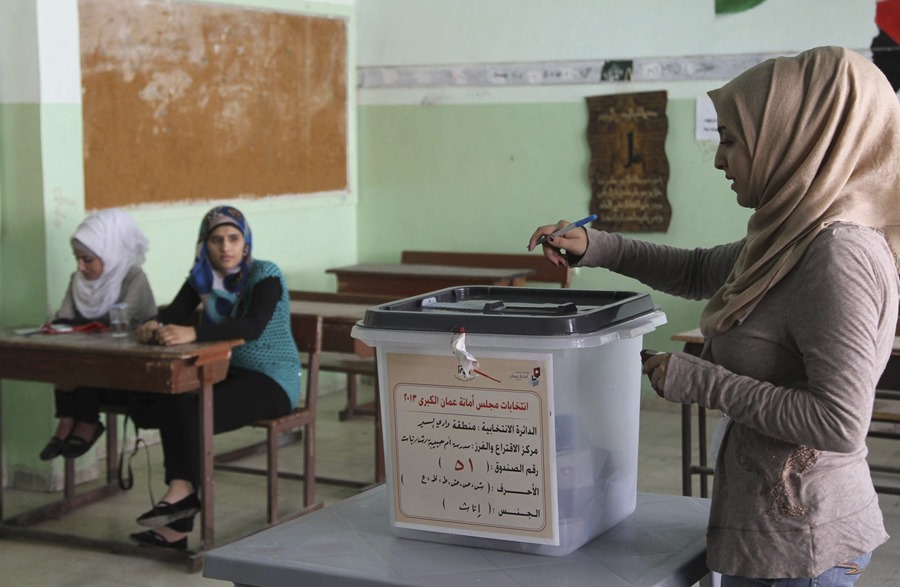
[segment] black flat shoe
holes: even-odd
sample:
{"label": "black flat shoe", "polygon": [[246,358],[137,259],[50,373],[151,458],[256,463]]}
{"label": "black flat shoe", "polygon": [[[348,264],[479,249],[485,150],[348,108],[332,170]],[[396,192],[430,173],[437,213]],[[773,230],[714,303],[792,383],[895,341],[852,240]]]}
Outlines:
{"label": "black flat shoe", "polygon": [[187,550],[187,537],[182,538],[173,542],[166,541],[163,537],[153,530],[148,530],[141,532],[133,533],[129,535],[131,539],[139,544],[148,546],[178,550]]}
{"label": "black flat shoe", "polygon": [[175,521],[169,524],[166,524],[165,527],[169,528],[178,532],[185,533],[189,533],[193,531],[194,527],[194,522],[196,515],[192,515]]}
{"label": "black flat shoe", "polygon": [[48,461],[60,456],[63,452],[65,444],[65,440],[54,436],[50,440],[40,453],[40,459],[43,461]]}
{"label": "black flat shoe", "polygon": [[150,510],[146,512],[137,518],[137,523],[143,526],[153,528],[167,525],[178,520],[194,516],[200,509],[200,501],[195,492],[174,504],[162,501],[157,504]]}
{"label": "black flat shoe", "polygon": [[92,437],[87,440],[71,434],[66,438],[62,452],[63,458],[76,458],[81,456],[90,450],[105,430],[104,424],[98,421]]}

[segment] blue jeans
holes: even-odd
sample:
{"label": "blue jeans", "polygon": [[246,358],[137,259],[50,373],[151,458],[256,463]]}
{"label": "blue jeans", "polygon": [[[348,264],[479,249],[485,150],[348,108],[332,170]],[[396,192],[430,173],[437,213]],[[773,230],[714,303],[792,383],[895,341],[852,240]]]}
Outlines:
{"label": "blue jeans", "polygon": [[869,563],[872,553],[868,553],[860,556],[850,561],[831,568],[817,577],[811,578],[776,579],[758,579],[736,576],[721,575],[721,587],[848,587],[854,585],[866,567]]}

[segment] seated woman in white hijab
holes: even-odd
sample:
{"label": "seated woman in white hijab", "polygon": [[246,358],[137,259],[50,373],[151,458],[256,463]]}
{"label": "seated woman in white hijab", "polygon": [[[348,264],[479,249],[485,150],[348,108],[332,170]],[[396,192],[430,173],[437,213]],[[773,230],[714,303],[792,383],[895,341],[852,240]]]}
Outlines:
{"label": "seated woman in white hijab", "polygon": [[[113,305],[126,303],[131,325],[136,325],[156,315],[157,307],[147,278],[141,267],[149,245],[147,238],[131,216],[118,209],[106,209],[91,214],[77,228],[71,239],[71,244],[78,270],[73,273],[68,287],[53,324],[79,325],[97,321],[108,325],[110,309]],[[57,426],[55,433],[39,455],[42,460],[50,460],[61,455],[66,458],[76,458],[87,452],[106,429],[99,420],[100,400],[118,401],[115,393],[95,388],[77,388],[73,390],[55,390]]]}

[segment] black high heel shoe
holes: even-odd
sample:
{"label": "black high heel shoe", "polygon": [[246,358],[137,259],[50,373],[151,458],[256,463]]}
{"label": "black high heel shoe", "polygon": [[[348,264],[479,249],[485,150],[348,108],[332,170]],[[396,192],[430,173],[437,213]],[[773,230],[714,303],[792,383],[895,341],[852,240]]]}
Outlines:
{"label": "black high heel shoe", "polygon": [[131,539],[141,545],[178,550],[187,550],[187,536],[172,542],[167,541],[158,533],[154,530],[147,530],[142,532],[133,533],[129,535]]}
{"label": "black high heel shoe", "polygon": [[63,452],[66,440],[55,436],[53,436],[40,453],[40,459],[43,461],[48,461],[60,456]]}
{"label": "black high heel shoe", "polygon": [[98,421],[92,438],[88,439],[83,439],[71,433],[64,442],[61,454],[65,458],[76,458],[81,456],[90,450],[105,430],[104,424]]}
{"label": "black high heel shoe", "polygon": [[137,518],[137,523],[143,526],[153,528],[168,525],[185,518],[192,518],[200,509],[200,501],[196,493],[192,494],[173,504],[163,501],[159,501],[154,507]]}
{"label": "black high heel shoe", "polygon": [[194,527],[194,521],[196,514],[195,515],[183,518],[166,525],[166,527],[181,533],[189,533],[193,531]]}

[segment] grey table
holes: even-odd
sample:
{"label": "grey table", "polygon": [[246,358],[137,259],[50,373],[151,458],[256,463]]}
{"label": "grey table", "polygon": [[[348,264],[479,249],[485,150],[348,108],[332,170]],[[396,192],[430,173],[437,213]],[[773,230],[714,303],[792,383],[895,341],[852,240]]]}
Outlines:
{"label": "grey table", "polygon": [[549,585],[623,587],[629,586],[658,587],[691,586],[699,581],[709,585],[709,573],[705,563],[706,548],[705,535],[710,502],[706,499],[642,493],[638,495],[636,511],[627,519],[565,558],[448,545],[395,537],[390,529],[386,487],[382,485],[326,508],[211,551],[205,557],[204,576],[244,586],[264,587],[301,586],[389,586],[457,587],[476,585],[483,587],[545,587]]}

